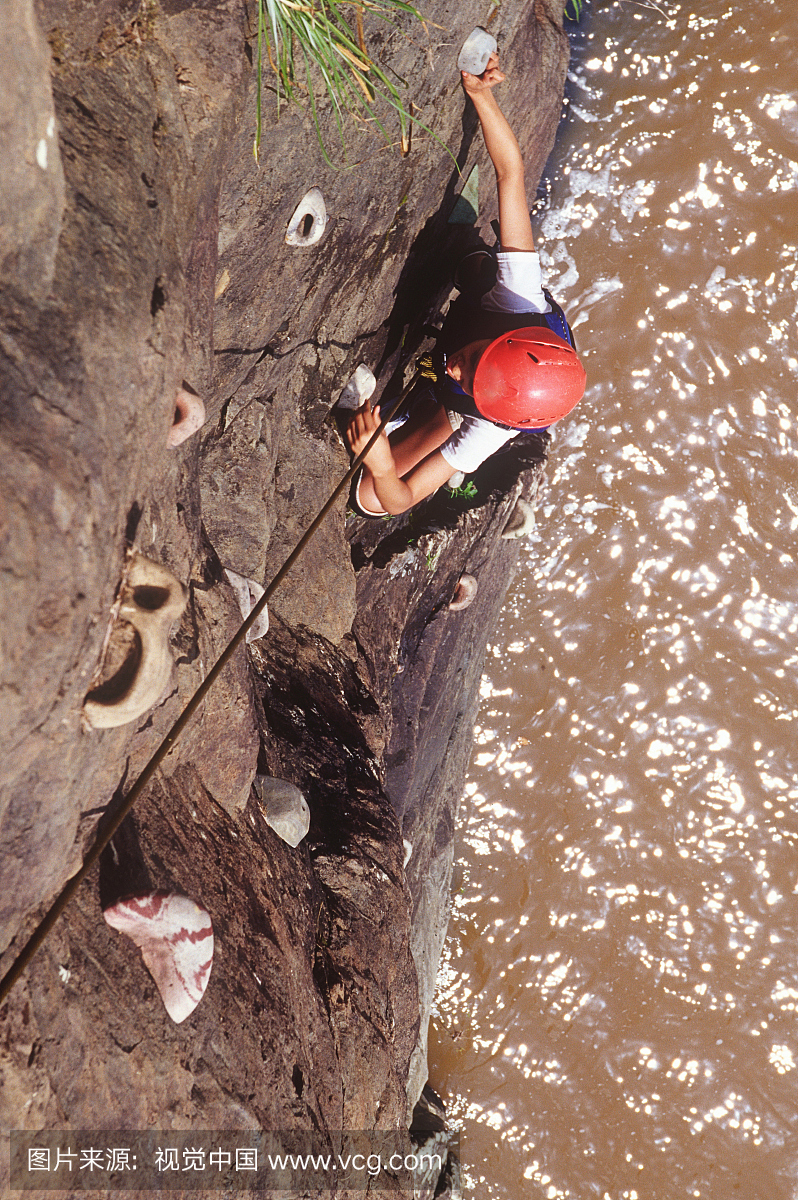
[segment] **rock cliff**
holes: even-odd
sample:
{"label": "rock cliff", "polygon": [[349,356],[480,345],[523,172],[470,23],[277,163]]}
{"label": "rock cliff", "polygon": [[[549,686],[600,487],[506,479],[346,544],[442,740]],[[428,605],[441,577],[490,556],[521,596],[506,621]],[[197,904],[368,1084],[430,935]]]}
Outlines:
{"label": "rock cliff", "polygon": [[[525,150],[531,197],[555,135],[568,53],[560,0],[504,0],[501,6],[431,0],[420,24],[365,29],[371,50],[409,85],[414,111],[455,154],[462,175],[435,139],[416,126],[406,155],[364,124],[348,126],[344,161],[328,103],[318,116],[337,169],[326,163],[307,112],[278,105],[267,76],[260,168],[254,163],[253,6],[234,0],[18,0],[6,10],[0,60],[4,112],[0,324],[0,572],[0,939],[4,971],[81,859],[104,813],[124,795],[241,621],[225,568],[262,583],[270,580],[348,466],[329,408],[359,361],[373,366],[382,388],[396,385],[449,298],[452,263],[495,215],[490,165],[454,67],[457,47],[473,25],[491,19],[509,78],[500,98]],[[382,523],[347,518],[343,499],[273,599],[269,633],[238,653],[3,1008],[3,1125],[14,1128],[305,1128],[320,1131],[405,1127],[425,1079],[426,1023],[446,921],[456,809],[468,756],[484,647],[514,568],[516,545],[499,537],[518,496],[534,497],[545,447],[531,439],[483,468],[468,495],[440,494],[411,515]],[[169,644],[176,665],[163,699],[138,719],[114,728],[87,723],[83,700],[119,668],[111,662],[133,553],[167,568],[186,592]],[[210,911],[217,944],[206,996],[184,1025],[172,1025],[136,950],[101,919],[108,900],[144,886],[189,894]],[[267,826],[252,786],[257,771],[297,783],[311,807],[311,832],[294,850]],[[283,235],[298,201],[312,185],[321,188],[329,215],[323,238],[313,247],[287,246]],[[456,195],[475,163],[484,179],[477,230],[448,222]],[[180,389],[204,399],[204,427],[175,447],[168,444]],[[477,599],[463,612],[447,608],[462,572],[478,579]]]}

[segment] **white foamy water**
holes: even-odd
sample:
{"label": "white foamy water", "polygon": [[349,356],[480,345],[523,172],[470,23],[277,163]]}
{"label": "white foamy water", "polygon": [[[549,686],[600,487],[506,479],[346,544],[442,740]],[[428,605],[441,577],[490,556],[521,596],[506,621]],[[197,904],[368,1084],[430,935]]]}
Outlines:
{"label": "white foamy water", "polygon": [[462,810],[458,886],[433,1031],[432,1076],[462,1128],[466,1191],[495,1199],[534,1197],[615,1200],[786,1200],[798,1195],[795,1081],[798,1058],[798,745],[798,498],[796,380],[798,89],[793,62],[798,20],[794,7],[745,4],[721,11],[684,5],[593,5],[573,41],[568,120],[553,158],[550,196],[535,225],[549,285],[571,316],[589,377],[588,396],[555,437],[534,534],[490,650],[473,762]]}

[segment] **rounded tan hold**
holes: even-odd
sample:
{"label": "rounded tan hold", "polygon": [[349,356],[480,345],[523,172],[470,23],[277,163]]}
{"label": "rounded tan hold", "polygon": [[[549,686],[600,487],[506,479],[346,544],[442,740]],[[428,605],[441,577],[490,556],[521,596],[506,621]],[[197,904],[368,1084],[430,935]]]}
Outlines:
{"label": "rounded tan hold", "polygon": [[176,395],[174,420],[167,438],[167,447],[174,448],[180,444],[200,429],[205,421],[205,409],[203,401],[199,396],[181,386]]}
{"label": "rounded tan hold", "polygon": [[472,575],[464,573],[458,581],[454,596],[448,607],[448,611],[460,611],[466,609],[473,601],[477,593],[478,587],[476,578]]}
{"label": "rounded tan hold", "polygon": [[523,498],[519,498],[501,535],[502,539],[507,540],[518,539],[534,531],[536,523],[535,518],[535,511],[533,505]]}
{"label": "rounded tan hold", "polygon": [[135,553],[125,582],[117,619],[111,630],[104,658],[101,682],[85,697],[83,711],[86,719],[93,728],[113,728],[129,723],[145,713],[162,698],[171,677],[173,662],[168,640],[171,627],[186,606],[187,590],[165,566]]}

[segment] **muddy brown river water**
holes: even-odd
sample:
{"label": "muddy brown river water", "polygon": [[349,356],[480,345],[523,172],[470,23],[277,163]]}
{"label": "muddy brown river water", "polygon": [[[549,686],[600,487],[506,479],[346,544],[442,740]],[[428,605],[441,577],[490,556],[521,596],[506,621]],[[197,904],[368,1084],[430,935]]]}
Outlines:
{"label": "muddy brown river water", "polygon": [[550,286],[574,320],[589,377],[588,397],[556,434],[533,535],[489,652],[474,759],[463,803],[455,902],[432,1029],[431,1074],[463,1132],[464,1192],[485,1199],[782,1200],[798,1196],[798,515],[796,340],[798,205],[798,10],[794,4],[627,3],[591,3],[573,38],[566,118],[549,169],[549,192],[535,225]]}

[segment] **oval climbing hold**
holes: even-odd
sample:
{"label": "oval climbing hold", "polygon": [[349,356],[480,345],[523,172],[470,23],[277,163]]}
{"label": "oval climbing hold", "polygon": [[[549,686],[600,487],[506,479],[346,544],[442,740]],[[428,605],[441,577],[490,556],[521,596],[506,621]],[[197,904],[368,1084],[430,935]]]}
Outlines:
{"label": "oval climbing hold", "polygon": [[176,395],[175,400],[174,419],[167,438],[167,444],[170,449],[176,447],[201,428],[205,421],[205,408],[202,399],[195,393],[181,386]]}
{"label": "oval climbing hold", "polygon": [[[243,619],[247,619],[255,606],[264,594],[264,588],[254,580],[242,576],[230,569],[225,568],[225,575],[233,590]],[[268,606],[264,608],[246,634],[246,642],[250,643],[262,637],[269,631],[269,619]]]}
{"label": "oval climbing hold", "polygon": [[535,511],[533,505],[523,498],[519,498],[501,535],[502,539],[506,540],[517,539],[527,535],[535,529]]}
{"label": "oval climbing hold", "polygon": [[320,240],[326,227],[327,213],[323,195],[318,187],[313,187],[303,197],[290,219],[285,236],[286,244],[298,246],[312,246]]}
{"label": "oval climbing hold", "polygon": [[257,775],[253,783],[260,810],[267,823],[282,840],[294,848],[306,835],[310,826],[310,810],[300,789],[288,781],[265,775]]}
{"label": "oval climbing hold", "polygon": [[477,593],[478,587],[476,578],[470,574],[464,573],[458,581],[457,587],[453,598],[448,607],[449,611],[460,611],[466,609],[473,601]]}

